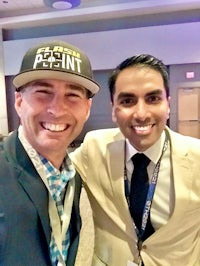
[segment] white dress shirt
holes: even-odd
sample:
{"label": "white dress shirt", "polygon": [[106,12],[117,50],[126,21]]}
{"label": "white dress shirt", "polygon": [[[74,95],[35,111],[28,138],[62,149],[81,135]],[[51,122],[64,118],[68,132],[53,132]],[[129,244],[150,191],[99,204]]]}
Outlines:
{"label": "white dress shirt", "polygon": [[[168,140],[168,146],[162,157],[156,186],[150,213],[151,222],[155,230],[157,230],[162,226],[167,223],[170,216],[173,211],[174,205],[174,189],[172,180],[172,176],[170,154],[170,146]],[[151,182],[151,178],[155,167],[161,156],[165,139],[165,132],[163,131],[162,135],[156,143],[144,152],[143,152],[151,161],[147,168],[148,175],[149,179],[149,182]],[[128,140],[126,140],[126,159],[127,177],[130,183],[133,170],[134,167],[130,157],[139,152],[132,146]]]}

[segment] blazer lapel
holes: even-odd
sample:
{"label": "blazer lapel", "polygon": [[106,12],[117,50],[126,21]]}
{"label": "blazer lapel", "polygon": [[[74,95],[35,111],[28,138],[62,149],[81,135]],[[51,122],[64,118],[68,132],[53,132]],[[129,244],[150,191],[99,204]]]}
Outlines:
{"label": "blazer lapel", "polygon": [[[181,212],[183,211],[183,206],[187,206],[184,204],[187,204],[189,199],[189,194],[191,189],[192,183],[192,175],[191,171],[192,167],[192,162],[189,162],[189,160],[186,155],[184,156],[179,156],[181,157],[175,156],[174,155],[173,162],[173,177],[177,177],[178,178],[174,178],[175,201],[175,208]],[[183,198],[182,199],[180,207],[177,203],[181,201],[176,202],[176,198],[179,199]],[[185,201],[183,204],[183,200]]]}
{"label": "blazer lapel", "polygon": [[8,160],[12,161],[12,162],[19,171],[18,179],[19,183],[23,188],[31,199],[39,215],[48,244],[50,243],[50,227],[48,209],[48,192],[43,182],[34,167],[17,136],[17,132],[15,132],[6,139],[4,146],[7,156]]}
{"label": "blazer lapel", "polygon": [[[125,223],[129,223],[129,227],[128,225],[126,233],[130,236],[128,237],[134,237],[135,233],[135,231],[133,227],[133,222],[130,214],[129,209],[125,195],[124,180],[124,175],[125,153],[124,149],[125,141],[120,132],[114,139],[114,141],[109,143],[108,146],[106,157],[108,168],[109,166],[108,172],[113,192],[113,201],[117,201],[115,205],[120,209],[119,214],[120,212],[119,222],[115,221],[124,231],[124,225]],[[122,216],[124,221],[122,224],[121,222]]]}
{"label": "blazer lapel", "polygon": [[[192,174],[191,170],[193,167],[193,163],[194,163],[188,156],[188,147],[184,145],[183,144],[182,139],[178,138],[174,133],[169,130],[170,135],[169,135],[171,147],[171,157],[172,173],[174,185],[175,201],[175,205],[176,206],[173,208],[177,210],[173,212],[177,215],[180,216],[181,213],[183,213],[183,206],[187,206],[187,205],[189,201],[189,194],[191,189],[192,183]],[[173,215],[172,213],[172,217],[173,219]],[[177,200],[180,199],[182,200]]]}
{"label": "blazer lapel", "polygon": [[44,184],[38,175],[37,176],[37,177],[32,175],[32,174],[29,169],[29,173],[26,171],[22,171],[20,175],[18,180],[21,185],[24,189],[31,199],[39,215],[43,229],[47,239],[47,242],[49,245],[50,241],[50,234],[51,236],[50,230],[50,226],[48,210],[48,203],[49,199],[48,196],[48,192]]}
{"label": "blazer lapel", "polygon": [[124,168],[124,140],[118,140],[120,141],[113,142],[108,144],[108,151],[106,155],[109,169],[109,176],[114,187],[116,187],[116,185],[122,187],[124,172],[123,174]]}

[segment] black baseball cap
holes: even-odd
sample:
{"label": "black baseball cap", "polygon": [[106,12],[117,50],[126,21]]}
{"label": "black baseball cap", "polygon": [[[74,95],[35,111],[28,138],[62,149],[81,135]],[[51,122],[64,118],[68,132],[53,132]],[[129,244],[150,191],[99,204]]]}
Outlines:
{"label": "black baseball cap", "polygon": [[58,79],[73,82],[82,86],[89,90],[92,94],[96,94],[99,90],[100,86],[98,84],[94,79],[90,61],[88,57],[81,50],[75,46],[65,42],[61,41],[53,40],[55,41],[46,42],[29,49],[24,56],[22,62],[20,70],[18,74],[14,77],[13,82],[14,86],[18,89],[26,84],[35,80],[44,79]]}

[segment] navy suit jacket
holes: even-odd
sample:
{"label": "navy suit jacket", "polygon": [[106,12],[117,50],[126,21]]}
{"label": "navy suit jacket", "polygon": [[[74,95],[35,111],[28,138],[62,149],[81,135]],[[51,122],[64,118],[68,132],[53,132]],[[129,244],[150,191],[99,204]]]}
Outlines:
{"label": "navy suit jacket", "polygon": [[[17,136],[17,131],[15,131],[0,144],[0,265],[3,266],[50,266],[51,264],[49,253],[49,247],[51,235],[51,231],[48,210],[48,192],[44,184],[33,165]],[[75,261],[78,246],[81,223],[79,212],[79,202],[81,186],[80,180],[76,177],[76,185],[74,202],[72,212],[71,226],[72,228],[72,242],[70,246],[67,262],[67,266],[73,266]]]}

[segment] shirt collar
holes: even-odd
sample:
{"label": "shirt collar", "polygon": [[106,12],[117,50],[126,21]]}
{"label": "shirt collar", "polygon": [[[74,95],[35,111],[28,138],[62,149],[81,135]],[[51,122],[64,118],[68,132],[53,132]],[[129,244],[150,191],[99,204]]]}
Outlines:
{"label": "shirt collar", "polygon": [[63,161],[61,168],[61,172],[57,169],[48,161],[42,156],[37,153],[37,152],[30,144],[27,140],[24,134],[22,125],[20,125],[18,129],[18,135],[21,142],[24,148],[28,154],[31,160],[33,160],[33,159],[30,155],[29,151],[31,151],[31,154],[35,153],[35,156],[40,160],[38,161],[39,165],[37,166],[41,166],[44,167],[46,163],[45,171],[48,176],[53,173],[53,174],[58,175],[62,174],[67,175],[67,179],[70,180],[75,176],[75,170],[73,165],[66,151],[66,156]]}
{"label": "shirt collar", "polygon": [[[163,131],[160,138],[149,148],[143,152],[155,165],[157,163],[162,153],[162,151],[165,139],[165,132]],[[133,155],[134,155],[139,152],[139,151],[134,148],[131,144],[127,138],[126,140],[126,162],[130,161]]]}

